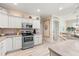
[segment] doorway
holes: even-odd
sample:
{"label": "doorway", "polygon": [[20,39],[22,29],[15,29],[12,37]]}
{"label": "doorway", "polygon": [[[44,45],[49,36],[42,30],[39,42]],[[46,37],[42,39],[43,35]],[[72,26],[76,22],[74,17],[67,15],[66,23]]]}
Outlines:
{"label": "doorway", "polygon": [[59,21],[55,20],[53,22],[53,40],[56,41],[58,40],[59,36]]}

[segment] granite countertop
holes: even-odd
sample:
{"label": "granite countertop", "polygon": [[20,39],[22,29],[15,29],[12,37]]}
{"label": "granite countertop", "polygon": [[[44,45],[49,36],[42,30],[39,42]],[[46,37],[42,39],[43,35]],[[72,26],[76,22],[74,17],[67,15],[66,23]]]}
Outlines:
{"label": "granite countertop", "polygon": [[54,51],[62,56],[79,56],[79,40],[65,40],[67,41],[57,43],[52,45],[52,47],[50,44],[49,49],[51,49],[53,51]]}
{"label": "granite countertop", "polygon": [[20,35],[8,35],[4,36],[0,36],[0,42],[6,39],[6,38],[17,37],[22,36]]}

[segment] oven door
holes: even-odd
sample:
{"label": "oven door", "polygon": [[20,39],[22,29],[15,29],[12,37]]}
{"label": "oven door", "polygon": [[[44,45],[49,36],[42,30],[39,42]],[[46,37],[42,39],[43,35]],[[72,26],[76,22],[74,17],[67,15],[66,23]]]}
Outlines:
{"label": "oven door", "polygon": [[33,37],[31,36],[32,37],[28,36],[25,36],[27,37],[23,37],[23,42],[26,42],[33,41]]}

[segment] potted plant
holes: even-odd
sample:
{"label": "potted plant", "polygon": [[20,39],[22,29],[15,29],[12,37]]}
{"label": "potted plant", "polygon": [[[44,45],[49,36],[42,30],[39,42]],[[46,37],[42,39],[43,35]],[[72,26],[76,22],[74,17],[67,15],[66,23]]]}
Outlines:
{"label": "potted plant", "polygon": [[70,33],[71,34],[72,32],[75,36],[75,32],[76,28],[72,27],[67,27],[66,32],[67,30],[69,34]]}

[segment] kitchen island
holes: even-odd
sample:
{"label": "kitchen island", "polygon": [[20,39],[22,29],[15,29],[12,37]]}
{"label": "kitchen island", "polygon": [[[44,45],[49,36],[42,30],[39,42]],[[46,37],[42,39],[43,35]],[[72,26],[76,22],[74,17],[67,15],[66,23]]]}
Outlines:
{"label": "kitchen island", "polygon": [[51,46],[49,46],[50,56],[79,56],[79,40],[65,40],[67,41],[60,42],[55,44]]}
{"label": "kitchen island", "polygon": [[59,36],[65,40],[79,40],[79,35],[77,34],[73,35],[75,34],[63,33],[65,34],[62,34]]}

